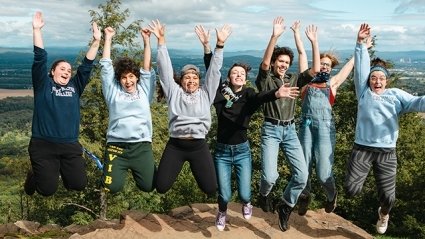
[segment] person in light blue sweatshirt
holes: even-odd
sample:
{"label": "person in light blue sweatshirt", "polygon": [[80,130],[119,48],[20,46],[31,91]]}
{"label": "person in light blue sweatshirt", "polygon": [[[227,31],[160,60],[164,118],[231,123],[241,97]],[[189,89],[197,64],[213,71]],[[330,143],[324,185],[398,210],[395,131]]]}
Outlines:
{"label": "person in light blue sweatshirt", "polygon": [[390,77],[390,74],[386,68],[386,63],[378,58],[371,62],[366,41],[370,36],[370,28],[368,24],[362,24],[358,32],[357,41],[354,54],[354,79],[356,96],[358,101],[357,123],[356,125],[355,140],[350,158],[347,164],[347,172],[344,187],[348,196],[354,196],[361,192],[364,183],[372,166],[374,172],[380,205],[378,212],[379,218],[376,225],[377,233],[384,234],[388,226],[389,213],[395,202],[395,192],[397,161],[396,154],[396,146],[399,128],[399,118],[401,114],[412,112],[425,112],[425,96],[414,96],[400,89],[394,88],[386,88]]}
{"label": "person in light blue sweatshirt", "polygon": [[127,176],[127,171],[131,170],[134,179],[138,188],[143,191],[149,192],[154,189],[154,177],[156,169],[152,148],[152,122],[150,106],[155,89],[156,77],[155,72],[151,66],[150,31],[146,29],[141,29],[141,33],[144,45],[144,52],[143,67],[139,69],[138,64],[133,60],[127,57],[120,58],[113,64],[110,56],[111,52],[112,39],[115,34],[115,30],[111,27],[107,27],[104,31],[105,35],[105,40],[102,59],[100,61],[101,67],[102,91],[109,110],[109,124],[106,137],[107,141],[105,152],[105,166],[103,169],[102,183],[104,188],[111,193],[115,193],[122,190]]}
{"label": "person in light blue sweatshirt", "polygon": [[158,167],[158,171],[156,179],[156,190],[160,193],[165,193],[171,188],[182,168],[184,163],[188,161],[194,177],[202,191],[210,196],[215,195],[217,188],[216,174],[212,156],[205,138],[211,126],[211,109],[221,77],[220,71],[223,61],[223,50],[224,44],[231,33],[231,28],[228,24],[219,29],[216,29],[217,39],[217,43],[211,63],[206,74],[204,84],[200,86],[200,72],[198,67],[190,64],[183,67],[177,84],[173,76],[174,73],[169,55],[165,43],[165,26],[158,19],[149,24],[150,30],[158,39],[158,51],[157,58],[158,70],[160,81],[168,106],[169,132],[170,137],[165,148]]}

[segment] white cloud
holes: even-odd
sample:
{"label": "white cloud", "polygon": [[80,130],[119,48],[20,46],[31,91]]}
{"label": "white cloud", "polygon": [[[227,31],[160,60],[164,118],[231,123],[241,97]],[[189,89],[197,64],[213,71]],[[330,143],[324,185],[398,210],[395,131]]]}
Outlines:
{"label": "white cloud", "polygon": [[[232,24],[233,32],[226,46],[226,50],[264,49],[269,39],[272,29],[272,22],[274,17],[281,15],[285,18],[286,31],[279,41],[279,45],[286,45],[294,47],[292,32],[289,27],[296,20],[301,20],[302,27],[312,24],[318,25],[320,46],[322,50],[335,49],[353,49],[359,24],[367,21],[373,28],[373,33],[378,35],[380,50],[391,50],[398,45],[398,49],[412,49],[425,50],[424,40],[425,30],[422,26],[425,19],[423,12],[425,8],[424,0],[359,0],[355,2],[347,2],[343,4],[338,0],[291,0],[287,1],[277,0],[264,1],[244,0],[227,0],[221,1],[199,0],[127,0],[122,2],[121,10],[128,8],[131,14],[129,21],[143,19],[146,26],[152,19],[159,19],[167,25],[167,44],[169,48],[190,49],[202,49],[194,32],[194,26],[201,24],[212,31],[211,38],[212,45],[215,40],[214,28],[219,27],[226,23]],[[68,46],[72,45],[85,46],[91,38],[89,9],[99,11],[97,6],[105,2],[100,0],[91,1],[77,0],[64,2],[51,0],[38,1],[24,0],[17,1],[7,0],[0,0],[1,7],[0,12],[0,47],[16,46],[23,47],[32,47],[32,34],[31,23],[33,14],[37,10],[43,11],[46,22],[43,32],[46,46]],[[307,47],[307,38],[302,36]],[[363,7],[367,3],[369,7]]]}

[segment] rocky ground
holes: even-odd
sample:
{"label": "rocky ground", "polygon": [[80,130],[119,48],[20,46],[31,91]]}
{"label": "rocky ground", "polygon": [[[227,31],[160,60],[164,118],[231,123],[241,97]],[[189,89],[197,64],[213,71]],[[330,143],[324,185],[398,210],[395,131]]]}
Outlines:
{"label": "rocky ground", "polygon": [[277,214],[265,213],[259,208],[253,208],[253,217],[249,220],[245,220],[241,214],[241,204],[230,202],[228,210],[226,228],[221,232],[217,230],[214,223],[217,209],[216,204],[195,204],[175,209],[168,215],[146,213],[139,211],[127,211],[122,213],[120,219],[108,221],[97,220],[87,226],[72,225],[63,228],[53,225],[42,226],[37,223],[25,221],[21,221],[0,226],[0,238],[23,238],[33,236],[40,238],[47,238],[42,235],[49,235],[48,238],[91,239],[137,239],[141,238],[158,239],[168,239],[183,238],[187,239],[204,238],[237,238],[241,239],[262,238],[294,238],[298,239],[313,238],[340,238],[365,239],[373,238],[373,236],[341,217],[333,213],[325,213],[323,209],[315,211],[309,211],[304,217],[298,216],[297,212],[292,213],[289,221],[290,229],[285,232],[279,230]]}

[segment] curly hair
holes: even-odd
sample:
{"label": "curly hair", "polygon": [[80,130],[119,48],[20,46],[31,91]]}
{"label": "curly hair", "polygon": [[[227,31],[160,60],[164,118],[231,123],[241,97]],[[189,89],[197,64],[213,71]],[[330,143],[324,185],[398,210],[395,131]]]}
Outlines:
{"label": "curly hair", "polygon": [[293,62],[294,56],[294,54],[292,50],[288,47],[280,47],[277,45],[276,45],[273,52],[271,59],[271,61],[272,63],[276,61],[277,58],[281,55],[288,55],[290,59],[290,63],[289,66],[291,66]]}
{"label": "curly hair", "polygon": [[137,63],[133,60],[127,57],[123,57],[121,58],[120,58],[114,63],[115,75],[116,80],[119,82],[123,74],[131,73],[135,75],[136,76],[138,80],[137,83],[140,79],[140,68]]}
{"label": "curly hair", "polygon": [[372,59],[371,62],[371,66],[381,66],[385,68],[388,68],[387,62],[383,60],[378,57],[376,57]]}
{"label": "curly hair", "polygon": [[325,57],[330,59],[331,63],[331,68],[333,68],[338,65],[339,65],[339,62],[337,57],[335,53],[329,52],[325,52],[320,54],[320,59],[325,58]]}

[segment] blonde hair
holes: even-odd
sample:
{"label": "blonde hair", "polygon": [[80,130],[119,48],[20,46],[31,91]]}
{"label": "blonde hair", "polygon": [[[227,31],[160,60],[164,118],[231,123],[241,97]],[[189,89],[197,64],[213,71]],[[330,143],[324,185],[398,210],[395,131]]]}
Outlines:
{"label": "blonde hair", "polygon": [[333,68],[339,64],[339,61],[336,54],[332,52],[324,52],[320,54],[320,59],[327,57],[328,58],[331,60],[331,68]]}

